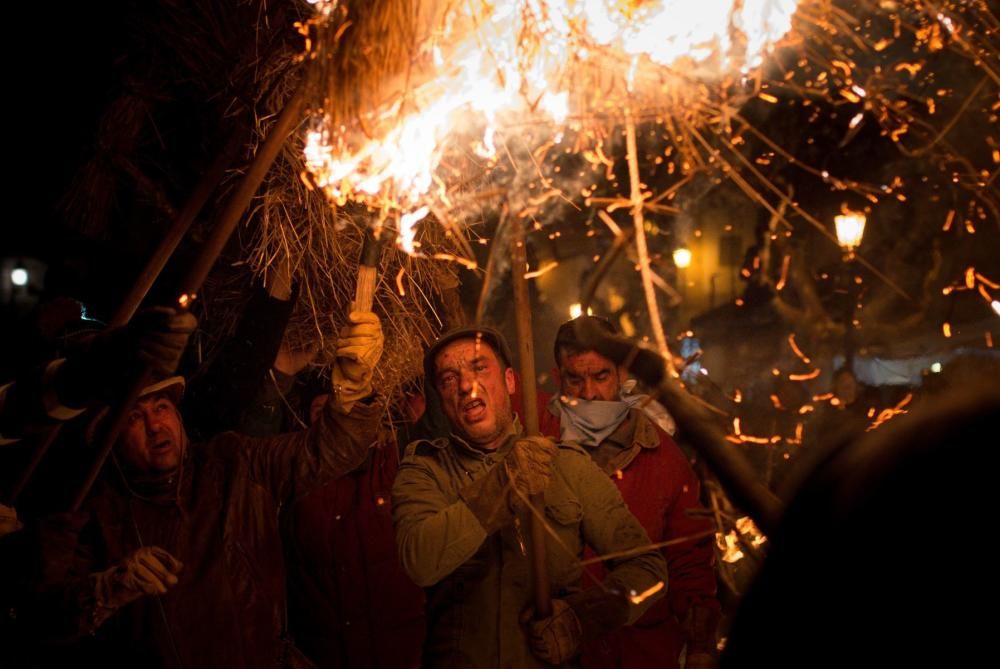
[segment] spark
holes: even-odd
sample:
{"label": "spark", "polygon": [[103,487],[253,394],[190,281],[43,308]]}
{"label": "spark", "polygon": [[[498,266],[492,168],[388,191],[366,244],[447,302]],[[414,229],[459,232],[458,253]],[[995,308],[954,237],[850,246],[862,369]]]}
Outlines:
{"label": "spark", "polygon": [[646,590],[640,593],[630,595],[629,599],[632,604],[638,605],[650,597],[661,591],[664,587],[664,581],[658,581],[658,582]]}
{"label": "spark", "polygon": [[523,276],[526,279],[531,279],[539,277],[550,271],[560,264],[556,261],[551,261],[536,270],[525,272]]}
{"label": "spark", "polygon": [[798,346],[796,342],[794,333],[789,335],[788,340],[789,345],[793,351],[796,356],[800,359],[806,364],[811,364],[810,358],[805,355]]}

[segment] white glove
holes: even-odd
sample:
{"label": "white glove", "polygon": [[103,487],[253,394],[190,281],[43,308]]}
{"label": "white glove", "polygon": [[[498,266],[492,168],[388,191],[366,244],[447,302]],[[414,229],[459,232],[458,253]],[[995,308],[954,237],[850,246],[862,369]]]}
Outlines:
{"label": "white glove", "polygon": [[383,351],[384,340],[378,316],[371,312],[351,312],[348,317],[348,324],[342,328],[337,342],[336,359],[332,373],[335,409],[344,413],[349,413],[355,402],[372,394],[372,383],[374,368]]}

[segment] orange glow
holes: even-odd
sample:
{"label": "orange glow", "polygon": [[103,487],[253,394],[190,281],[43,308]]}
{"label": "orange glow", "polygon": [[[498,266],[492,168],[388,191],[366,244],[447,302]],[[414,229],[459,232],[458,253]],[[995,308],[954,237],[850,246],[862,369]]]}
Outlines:
{"label": "orange glow", "polygon": [[797,357],[801,359],[805,364],[811,364],[811,360],[805,355],[797,345],[794,334],[790,334],[788,338],[789,345]]}
{"label": "orange glow", "polygon": [[787,275],[790,263],[790,255],[786,253],[783,257],[780,278],[775,287],[777,291],[781,291],[784,287],[786,283]]}
{"label": "orange glow", "polygon": [[876,429],[886,422],[898,415],[908,413],[908,412],[902,408],[909,404],[913,397],[912,393],[905,396],[895,407],[885,409],[881,411],[876,419],[865,431],[871,431]]}
{"label": "orange glow", "polygon": [[736,520],[735,525],[738,532],[743,535],[751,538],[751,544],[755,549],[767,541],[767,537],[759,530],[750,517],[744,516]]}
{"label": "orange glow", "polygon": [[396,277],[396,283],[398,292],[401,297],[405,297],[406,293],[403,282],[403,279],[405,271],[405,267],[401,267]]}
{"label": "orange glow", "polygon": [[661,580],[654,585],[641,593],[635,595],[631,595],[629,598],[632,603],[636,605],[640,604],[651,596],[657,593],[664,588],[664,583]]}
{"label": "orange glow", "polygon": [[804,374],[789,374],[788,376],[789,380],[794,381],[804,381],[814,379],[820,375],[821,371],[818,367],[811,372]]}
{"label": "orange glow", "polygon": [[944,337],[949,338],[953,335],[952,334],[950,323],[944,322],[942,326],[942,329]]}
{"label": "orange glow", "polygon": [[[448,144],[460,136],[473,137],[466,150],[487,162],[498,160],[499,133],[509,123],[539,120],[552,125],[557,135],[569,117],[589,113],[590,97],[576,94],[578,82],[599,64],[619,63],[625,91],[631,94],[641,64],[643,71],[682,67],[696,78],[741,76],[760,65],[769,46],[789,32],[799,0],[711,0],[688,4],[658,0],[622,2],[618,0],[512,0],[503,3],[462,0],[448,5],[448,11],[437,17],[431,9],[415,29],[414,60],[404,87],[385,90],[381,107],[362,110],[360,118],[340,119],[316,104],[306,130],[303,152],[309,177],[303,180],[321,189],[330,201],[339,206],[352,201],[378,211],[382,221],[392,218],[400,222],[398,245],[408,253],[417,253],[410,230],[423,206],[447,205],[446,189],[437,171]],[[316,3],[313,25],[320,35],[337,13],[330,8],[337,3]],[[318,55],[310,27],[299,27],[307,33],[305,59]]]}
{"label": "orange glow", "polygon": [[955,210],[949,210],[942,230],[946,232],[950,230],[954,220],[955,214]]}
{"label": "orange glow", "polygon": [[982,274],[977,272],[975,276],[978,281],[993,289],[1000,289],[1000,285],[992,281]]}
{"label": "orange glow", "polygon": [[744,554],[740,548],[739,544],[739,540],[736,534],[736,530],[731,530],[728,534],[724,535],[720,533],[716,533],[716,543],[719,549],[722,553],[721,559],[725,562],[730,563],[735,563],[744,557]]}
{"label": "orange glow", "polygon": [[532,279],[543,275],[558,266],[558,261],[551,261],[538,269],[533,271],[526,272],[523,277],[526,279]]}

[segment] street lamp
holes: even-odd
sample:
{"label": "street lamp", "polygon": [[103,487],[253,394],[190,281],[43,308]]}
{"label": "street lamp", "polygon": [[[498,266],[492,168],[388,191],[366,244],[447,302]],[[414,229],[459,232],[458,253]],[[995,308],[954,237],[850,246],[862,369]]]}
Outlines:
{"label": "street lamp", "polygon": [[844,400],[850,403],[848,397],[856,393],[856,380],[854,373],[855,334],[854,329],[855,308],[858,297],[854,275],[856,264],[855,249],[860,246],[865,229],[866,217],[864,213],[852,211],[843,205],[842,213],[834,218],[838,243],[845,252],[845,267],[843,271],[846,282],[846,299],[844,340],[845,354],[845,363],[839,384],[844,388],[854,388],[854,392],[845,392]]}
{"label": "street lamp", "polygon": [[838,242],[841,247],[846,251],[848,259],[853,259],[854,255],[854,251],[860,244],[865,230],[866,218],[864,213],[851,211],[845,208],[842,214],[835,216],[834,220]]}
{"label": "street lamp", "polygon": [[682,269],[686,268],[690,265],[692,257],[691,251],[685,247],[679,247],[673,251],[673,259],[677,268]]}
{"label": "street lamp", "polygon": [[24,286],[28,284],[29,278],[29,272],[23,267],[17,266],[10,272],[10,279],[13,285],[18,286]]}

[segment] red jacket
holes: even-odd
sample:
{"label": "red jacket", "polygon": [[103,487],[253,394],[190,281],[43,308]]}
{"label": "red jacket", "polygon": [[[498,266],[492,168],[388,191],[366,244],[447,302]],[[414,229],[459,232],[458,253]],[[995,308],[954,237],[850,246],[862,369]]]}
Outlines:
{"label": "red jacket", "polygon": [[[612,668],[627,669],[653,667],[672,669],[678,667],[678,656],[686,641],[682,624],[692,606],[709,609],[716,620],[720,609],[717,599],[712,536],[702,538],[661,549],[668,563],[668,595],[659,601],[635,624],[596,640],[585,642],[581,658],[583,669]],[[618,476],[612,476],[628,507],[641,523],[654,543],[703,533],[714,528],[709,518],[688,516],[686,510],[700,508],[700,484],[685,456],[666,432],[648,421],[643,430],[636,429],[636,441],[645,442],[637,455]],[[548,410],[548,396],[539,396],[540,430],[544,435],[559,438],[559,417]],[[599,583],[604,579],[604,568],[599,564],[589,567]]]}
{"label": "red jacket", "polygon": [[296,644],[321,668],[405,669],[418,666],[424,634],[424,594],[404,573],[398,559],[391,514],[391,492],[399,461],[396,445],[391,443],[374,449],[368,462],[360,469],[328,484],[296,502],[286,513],[287,544],[295,547],[288,557],[288,579],[291,625]]}

